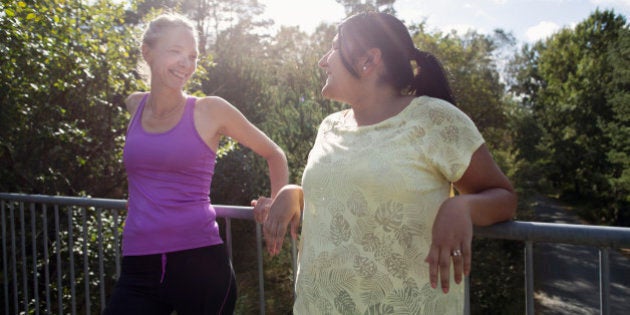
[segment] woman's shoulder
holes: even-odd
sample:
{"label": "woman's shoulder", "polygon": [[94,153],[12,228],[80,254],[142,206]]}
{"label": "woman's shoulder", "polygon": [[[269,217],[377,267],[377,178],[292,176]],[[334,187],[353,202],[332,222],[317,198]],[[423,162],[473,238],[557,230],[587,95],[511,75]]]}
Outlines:
{"label": "woman's shoulder", "polygon": [[205,96],[203,97],[196,98],[196,108],[197,108],[203,111],[208,111],[225,110],[235,108],[229,102],[222,98],[218,96]]}
{"label": "woman's shoulder", "polygon": [[238,109],[233,105],[226,100],[218,96],[206,96],[202,97],[196,98],[195,105],[195,111],[196,115],[200,115],[207,119],[214,121],[220,120],[224,121],[228,121],[242,115]]}
{"label": "woman's shoulder", "polygon": [[343,117],[348,113],[349,109],[343,109],[345,110],[338,111],[330,114],[324,118],[320,124],[319,130],[320,129],[321,130],[330,129],[337,124],[343,121]]}
{"label": "woman's shoulder", "polygon": [[149,92],[139,91],[138,92],[134,92],[127,97],[124,102],[128,111],[131,115],[134,115],[142,100]]}
{"label": "woman's shoulder", "polygon": [[411,103],[413,105],[419,110],[441,110],[446,111],[455,110],[459,110],[455,105],[445,100],[438,98],[427,96],[420,96],[413,99]]}
{"label": "woman's shoulder", "polygon": [[434,123],[440,124],[445,121],[451,122],[464,120],[466,121],[470,120],[470,117],[460,109],[450,102],[437,98],[425,96],[421,96],[414,99],[410,105],[412,106],[411,115],[414,116],[423,117],[430,120]]}

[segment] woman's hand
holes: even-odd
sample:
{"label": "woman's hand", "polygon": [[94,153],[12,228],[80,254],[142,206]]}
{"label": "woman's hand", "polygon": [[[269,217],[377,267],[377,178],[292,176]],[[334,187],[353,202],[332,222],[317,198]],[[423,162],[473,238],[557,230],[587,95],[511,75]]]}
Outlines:
{"label": "woman's hand", "polygon": [[470,164],[460,179],[453,183],[459,194],[444,201],[437,213],[432,229],[432,243],[428,254],[425,260],[429,265],[431,285],[437,287],[438,275],[444,293],[448,292],[451,260],[453,262],[455,282],[459,284],[463,277],[470,273],[471,265],[471,245],[473,233],[473,225],[485,226],[512,219],[515,214],[517,202],[517,196],[510,182],[495,163],[486,146],[482,144],[472,156]]}
{"label": "woman's hand", "polygon": [[467,276],[470,272],[471,266],[471,245],[473,233],[473,225],[468,207],[463,196],[456,196],[445,201],[440,208],[436,216],[432,229],[432,241],[429,252],[425,260],[429,264],[430,280],[433,288],[437,288],[438,276],[440,281],[443,292],[447,293],[449,289],[451,260],[453,264],[455,281],[458,285],[462,280],[463,276]]}
{"label": "woman's hand", "polygon": [[297,233],[300,222],[303,205],[303,198],[301,186],[293,185],[287,185],[281,189],[270,206],[266,220],[263,227],[263,233],[267,247],[269,253],[273,256],[278,254],[282,248],[283,243],[287,229],[288,224],[291,223],[291,234],[293,239],[297,239]]}
{"label": "woman's hand", "polygon": [[253,211],[256,222],[262,224],[266,221],[269,211],[271,205],[273,201],[271,198],[263,197],[262,196],[257,199],[251,201],[251,206],[254,206]]}

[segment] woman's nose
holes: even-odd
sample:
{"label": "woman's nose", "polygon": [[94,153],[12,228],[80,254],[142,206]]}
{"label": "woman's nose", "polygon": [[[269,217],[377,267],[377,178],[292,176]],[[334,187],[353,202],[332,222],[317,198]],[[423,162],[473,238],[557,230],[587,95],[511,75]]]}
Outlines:
{"label": "woman's nose", "polygon": [[324,68],[323,67],[327,66],[327,58],[329,54],[330,53],[327,53],[323,56],[322,56],[318,62],[319,67],[320,67]]}
{"label": "woman's nose", "polygon": [[179,58],[179,64],[182,66],[186,67],[190,66],[191,61],[188,57],[184,56]]}

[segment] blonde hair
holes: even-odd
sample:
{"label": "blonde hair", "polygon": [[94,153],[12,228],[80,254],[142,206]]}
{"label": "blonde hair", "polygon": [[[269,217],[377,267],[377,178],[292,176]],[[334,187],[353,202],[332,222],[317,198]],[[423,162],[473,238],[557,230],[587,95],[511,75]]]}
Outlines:
{"label": "blonde hair", "polygon": [[148,24],[143,33],[141,43],[150,47],[154,47],[155,43],[161,38],[166,31],[178,27],[184,27],[192,32],[196,42],[198,42],[198,35],[194,22],[182,15],[174,13],[168,13],[159,15]]}

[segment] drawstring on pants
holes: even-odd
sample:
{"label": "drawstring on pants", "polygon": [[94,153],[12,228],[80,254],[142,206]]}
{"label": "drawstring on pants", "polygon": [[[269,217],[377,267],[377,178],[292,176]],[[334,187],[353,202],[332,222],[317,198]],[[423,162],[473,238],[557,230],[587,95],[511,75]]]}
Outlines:
{"label": "drawstring on pants", "polygon": [[167,258],[166,253],[162,253],[161,258],[162,267],[162,271],[160,283],[164,283],[163,282],[165,275],[167,260]]}

